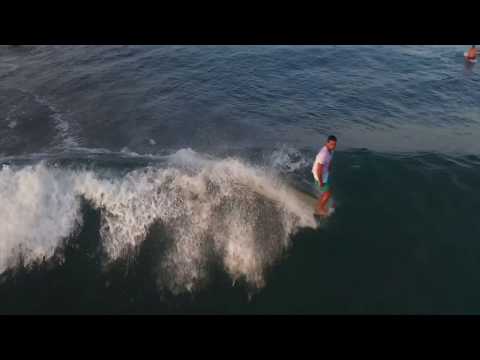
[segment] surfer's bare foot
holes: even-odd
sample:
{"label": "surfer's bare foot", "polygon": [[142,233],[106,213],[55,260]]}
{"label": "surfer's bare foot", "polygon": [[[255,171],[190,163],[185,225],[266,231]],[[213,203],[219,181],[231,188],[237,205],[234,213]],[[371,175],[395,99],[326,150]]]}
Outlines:
{"label": "surfer's bare foot", "polygon": [[317,214],[321,216],[326,216],[328,215],[328,211],[327,210],[319,209],[321,210],[317,211]]}

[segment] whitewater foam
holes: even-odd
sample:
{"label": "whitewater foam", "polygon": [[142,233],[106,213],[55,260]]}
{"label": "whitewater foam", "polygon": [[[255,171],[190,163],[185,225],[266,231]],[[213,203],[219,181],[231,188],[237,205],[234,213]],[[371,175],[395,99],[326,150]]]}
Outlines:
{"label": "whitewater foam", "polygon": [[267,271],[291,245],[291,235],[300,227],[317,227],[312,212],[295,195],[295,191],[267,171],[233,158],[215,159],[200,155],[188,148],[169,156],[165,168],[148,167],[135,170],[120,178],[102,176],[94,170],[53,168],[44,163],[20,168],[5,166],[0,170],[0,230],[0,273],[9,266],[8,260],[18,251],[29,253],[28,260],[52,256],[55,249],[82,224],[81,199],[86,199],[95,208],[100,209],[101,219],[100,235],[108,260],[119,259],[129,248],[135,248],[142,243],[155,223],[162,224],[171,240],[158,261],[158,286],[176,294],[186,291],[193,291],[208,280],[210,263],[214,260],[220,263],[233,280],[244,279],[249,286],[257,288],[264,286]]}
{"label": "whitewater foam", "polygon": [[34,98],[38,103],[43,105],[49,108],[49,110],[53,113],[52,117],[54,121],[56,130],[57,130],[59,139],[63,146],[69,148],[75,147],[79,146],[78,139],[74,136],[72,132],[70,123],[66,120],[65,120],[63,116],[54,105],[45,98],[38,95],[39,94],[34,94]]}
{"label": "whitewater foam", "polygon": [[48,169],[44,165],[30,166],[19,169],[14,169],[4,164],[0,172],[0,224],[0,271],[5,270],[9,265],[8,261],[21,252],[27,262],[44,256],[49,257],[53,255],[55,248],[59,245],[60,241],[72,233],[81,222],[79,211],[79,203],[71,189],[71,176],[56,169]]}
{"label": "whitewater foam", "polygon": [[270,160],[273,167],[286,172],[294,172],[309,166],[310,164],[303,156],[300,151],[291,147],[283,146],[271,153]]}
{"label": "whitewater foam", "polygon": [[7,126],[11,129],[14,129],[17,125],[17,121],[15,120],[11,121],[10,121]]}

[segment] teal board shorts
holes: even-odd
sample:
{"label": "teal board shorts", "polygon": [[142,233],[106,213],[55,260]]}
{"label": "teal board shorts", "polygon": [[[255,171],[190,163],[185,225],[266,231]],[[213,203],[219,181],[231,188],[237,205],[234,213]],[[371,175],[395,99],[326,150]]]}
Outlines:
{"label": "teal board shorts", "polygon": [[322,193],[326,192],[330,190],[330,185],[329,181],[325,182],[324,181],[324,185],[322,188],[320,185],[319,180],[318,182],[315,178],[315,182],[318,187]]}

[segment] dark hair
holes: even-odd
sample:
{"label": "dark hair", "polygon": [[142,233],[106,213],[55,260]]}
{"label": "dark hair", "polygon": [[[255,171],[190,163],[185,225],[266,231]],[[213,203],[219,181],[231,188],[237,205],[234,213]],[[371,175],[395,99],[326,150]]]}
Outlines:
{"label": "dark hair", "polygon": [[475,48],[476,46],[477,45],[472,45],[472,48]]}
{"label": "dark hair", "polygon": [[328,136],[327,142],[333,141],[337,142],[337,138],[333,135],[329,135],[331,136]]}

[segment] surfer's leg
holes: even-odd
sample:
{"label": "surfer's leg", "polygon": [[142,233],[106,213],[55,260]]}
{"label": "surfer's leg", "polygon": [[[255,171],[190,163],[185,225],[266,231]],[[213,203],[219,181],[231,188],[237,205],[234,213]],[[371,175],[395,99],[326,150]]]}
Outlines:
{"label": "surfer's leg", "polygon": [[321,193],[320,197],[315,207],[315,212],[320,215],[327,215],[328,211],[326,208],[326,203],[327,205],[329,198],[330,200],[331,192],[330,183],[325,183],[323,187],[320,187],[320,185],[317,180],[316,183],[319,186]]}
{"label": "surfer's leg", "polygon": [[321,187],[319,182],[316,179],[315,181],[316,185],[319,187],[320,191],[320,197],[319,197],[317,202],[315,206],[315,213],[317,214],[321,214],[321,208],[322,198],[324,194],[324,192]]}
{"label": "surfer's leg", "polygon": [[328,212],[326,206],[331,196],[331,192],[330,190],[323,193],[320,199],[320,206],[319,213],[322,214],[326,215]]}
{"label": "surfer's leg", "polygon": [[315,212],[316,214],[320,214],[322,213],[321,206],[322,201],[323,193],[322,196],[319,198],[315,207]]}

